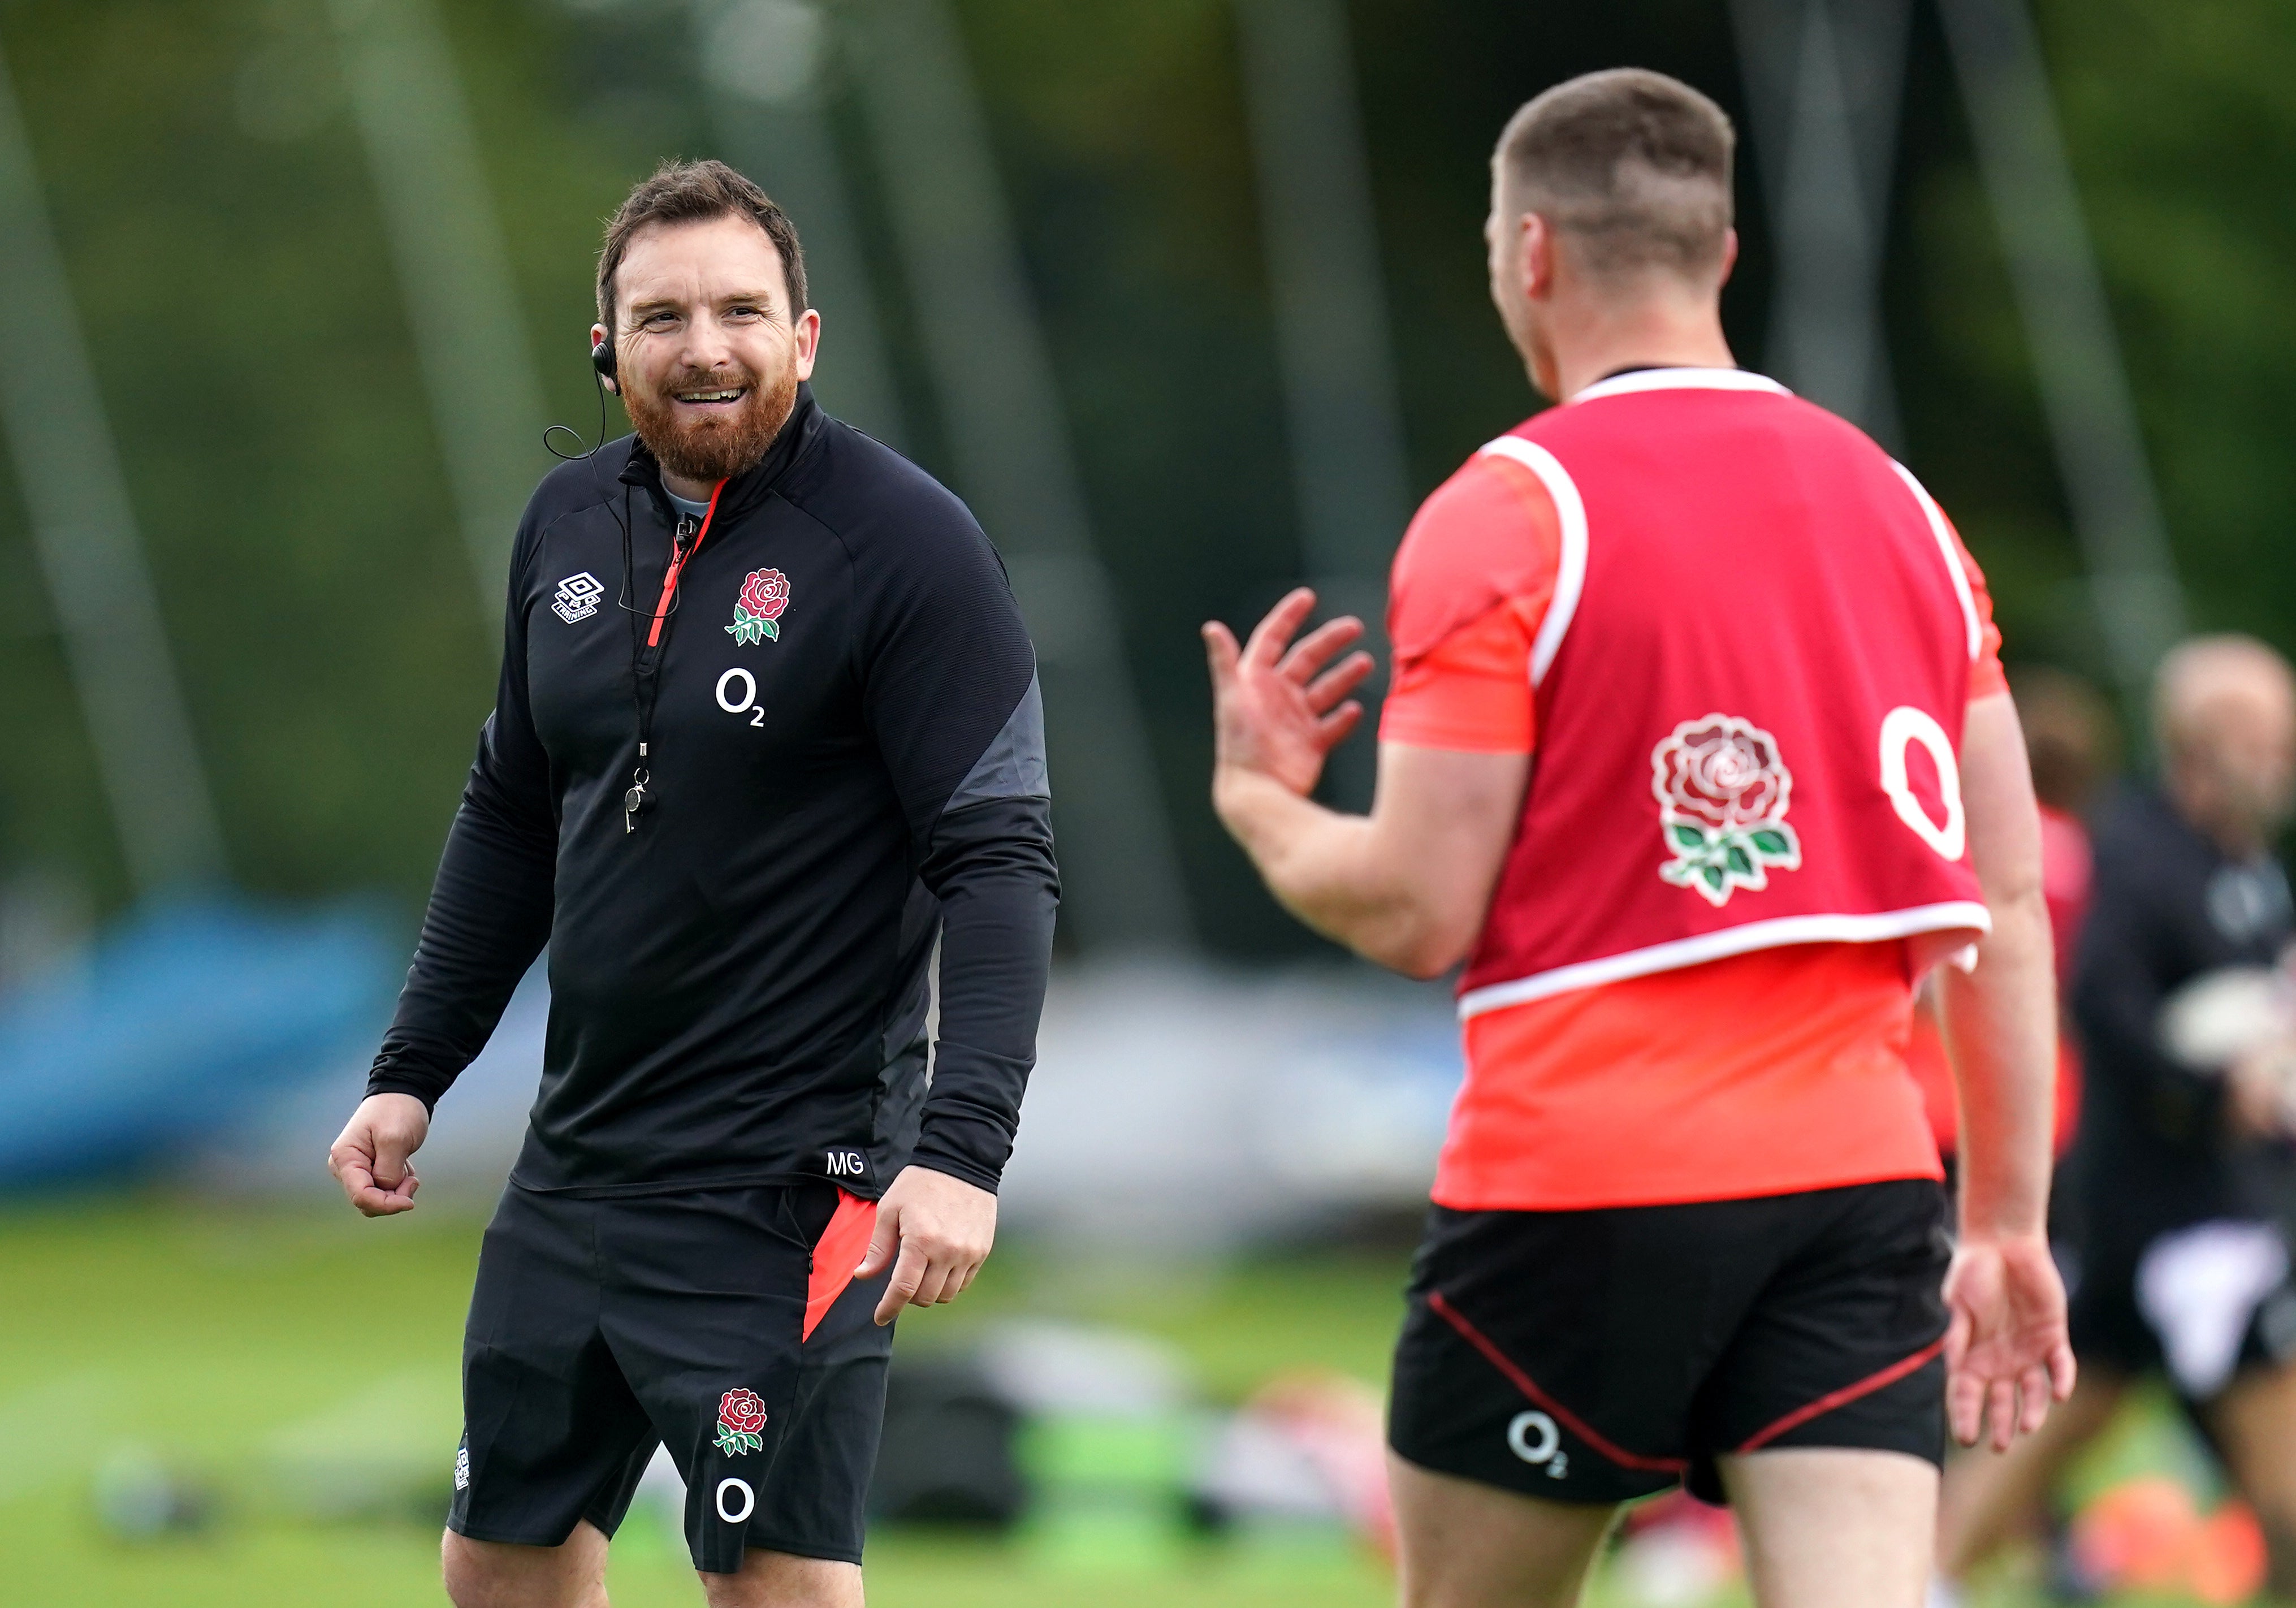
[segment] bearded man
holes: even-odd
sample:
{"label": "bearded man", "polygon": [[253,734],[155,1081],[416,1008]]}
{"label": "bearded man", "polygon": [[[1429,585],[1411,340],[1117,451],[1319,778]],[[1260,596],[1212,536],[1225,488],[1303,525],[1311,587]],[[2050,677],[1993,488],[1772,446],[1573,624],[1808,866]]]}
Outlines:
{"label": "bearded man", "polygon": [[[443,1551],[447,1587],[456,1604],[603,1605],[606,1546],[658,1442],[686,1481],[685,1538],[712,1605],[860,1605],[862,1509],[878,1440],[893,1317],[960,1294],[986,1257],[1042,1003],[1057,894],[1034,654],[997,556],[957,498],[892,452],[820,411],[808,388],[820,334],[792,223],[753,183],[717,161],[668,165],[633,192],[609,225],[599,264],[592,360],[625,404],[636,434],[553,471],[530,501],[514,547],[500,688],[448,840],[398,1013],[330,1166],[365,1215],[409,1210],[431,1108],[488,1037],[519,978],[547,944],[552,1005],[540,1088],[524,1146],[482,1246],[463,1351],[464,1426]],[[928,964],[940,940],[939,1030],[927,1081]]]}

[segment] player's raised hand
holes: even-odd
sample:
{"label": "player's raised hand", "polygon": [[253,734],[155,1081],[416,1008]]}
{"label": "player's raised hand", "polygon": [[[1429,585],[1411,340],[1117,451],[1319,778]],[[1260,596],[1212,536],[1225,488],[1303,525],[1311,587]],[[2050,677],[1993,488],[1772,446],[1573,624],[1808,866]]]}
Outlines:
{"label": "player's raised hand", "polygon": [[1220,621],[1209,622],[1202,628],[1213,686],[1217,770],[1261,774],[1301,796],[1314,789],[1327,754],[1360,722],[1363,706],[1349,697],[1374,669],[1370,654],[1358,652],[1332,661],[1364,635],[1362,621],[1348,616],[1328,621],[1295,643],[1292,640],[1314,607],[1316,593],[1303,587],[1290,593],[1264,618],[1242,646]]}
{"label": "player's raised hand", "polygon": [[879,1202],[871,1243],[854,1276],[857,1280],[872,1279],[891,1264],[895,1272],[874,1313],[879,1326],[893,1322],[903,1304],[925,1307],[954,1300],[972,1280],[992,1248],[996,1216],[996,1195],[949,1175],[915,1165],[904,1168]]}
{"label": "player's raised hand", "polygon": [[386,1093],[366,1096],[329,1152],[329,1168],[357,1210],[371,1218],[411,1210],[419,1184],[408,1160],[426,1138],[430,1114],[420,1099],[406,1094]]}
{"label": "player's raised hand", "polygon": [[1965,1238],[1956,1250],[1943,1287],[1950,1318],[1945,1343],[1948,1420],[1956,1440],[1972,1447],[1988,1435],[1996,1452],[2005,1450],[2017,1435],[2038,1430],[2054,1401],[2065,1400],[2073,1390],[2077,1368],[2068,1337],[2065,1292],[2044,1235],[2024,1235],[1994,1239]]}

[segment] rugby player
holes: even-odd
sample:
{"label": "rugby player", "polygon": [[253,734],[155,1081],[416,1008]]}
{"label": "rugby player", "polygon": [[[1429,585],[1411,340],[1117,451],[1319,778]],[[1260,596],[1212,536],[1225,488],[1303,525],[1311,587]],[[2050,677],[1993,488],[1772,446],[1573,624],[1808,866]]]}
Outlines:
{"label": "rugby player", "polygon": [[[520,977],[546,944],[553,1003],[529,1131],[480,1252],[463,1353],[464,1425],[443,1550],[447,1587],[456,1604],[602,1605],[606,1546],[657,1444],[666,1444],[688,1487],[685,1534],[711,1604],[859,1608],[863,1505],[878,1443],[892,1319],[900,1307],[954,1300],[986,1257],[1043,1000],[1056,895],[1035,658],[996,553],[956,498],[890,450],[823,413],[808,390],[820,332],[793,225],[754,184],[719,162],[668,165],[633,192],[609,225],[597,269],[592,360],[621,396],[636,433],[546,476],[517,532],[498,694],[452,827],[398,1013],[330,1162],[354,1205],[372,1217],[410,1210],[431,1107],[486,1041]],[[927,1088],[928,965],[939,939],[939,1029]]]}
{"label": "rugby player", "polygon": [[[1855,428],[1735,365],[1719,324],[1719,291],[1734,259],[1730,123],[1704,95],[1657,73],[1617,70],[1561,84],[1521,109],[1497,144],[1487,240],[1493,299],[1537,389],[1560,404],[1488,445],[1426,501],[1402,540],[1390,580],[1391,672],[1371,815],[1337,815],[1308,798],[1328,751],[1359,722],[1359,622],[1339,619],[1298,637],[1315,600],[1294,591],[1242,644],[1221,624],[1205,626],[1218,725],[1213,801],[1278,898],[1308,924],[1376,962],[1426,978],[1461,963],[1466,1062],[1395,1363],[1390,1434],[1405,1603],[1422,1608],[1571,1603],[1619,1505],[1681,1482],[1737,1505],[1761,1603],[1914,1608],[1927,1583],[1944,1430],[2005,1445],[2073,1386],[2062,1292],[2045,1237],[2054,1023],[2035,802],[1982,578],[1927,492]],[[1939,966],[1947,1031],[1963,1085],[1961,1238],[1949,1252],[1939,1163],[1904,1054],[1915,983]]]}
{"label": "rugby player", "polygon": [[2296,1601],[2296,1284],[2280,1219],[2295,1191],[2289,1146],[2296,1133],[2288,1070],[2296,1045],[2266,1029],[2223,1063],[2191,1064],[2163,1042],[2162,1016],[2180,991],[2230,969],[2280,965],[2296,929],[2287,879],[2271,848],[2296,808],[2296,676],[2282,655],[2251,637],[2214,636],[2181,644],[2157,670],[2152,715],[2162,784],[2126,787],[2103,812],[2095,845],[2095,902],[2081,941],[2071,999],[2088,1069],[2082,1128],[2068,1168],[2080,1267],[2070,1330],[2081,1372],[2076,1393],[2042,1432],[2002,1458],[1964,1458],[1948,1475],[1940,1530],[1939,1573],[1958,1581],[2011,1535],[2038,1530],[2051,1490],[2072,1457],[2107,1425],[2136,1380],[2164,1379],[2261,1523],[2276,1601]]}

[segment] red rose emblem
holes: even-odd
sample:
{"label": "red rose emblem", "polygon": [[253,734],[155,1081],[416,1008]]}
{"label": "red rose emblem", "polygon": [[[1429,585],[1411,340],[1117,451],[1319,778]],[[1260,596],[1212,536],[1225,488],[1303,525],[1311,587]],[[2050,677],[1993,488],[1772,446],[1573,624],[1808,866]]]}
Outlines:
{"label": "red rose emblem", "polygon": [[764,1402],[751,1391],[745,1388],[726,1392],[722,1399],[719,1410],[719,1422],[726,1429],[742,1434],[757,1434],[765,1427],[767,1416]]}
{"label": "red rose emblem", "polygon": [[1694,891],[1718,908],[1740,888],[1759,891],[1768,886],[1770,869],[1799,870],[1802,857],[1798,833],[1785,822],[1792,781],[1772,735],[1742,718],[1715,714],[1678,726],[1652,753],[1652,791],[1660,808],[1661,835],[1673,857],[1658,870],[1662,881]]}
{"label": "red rose emblem", "polygon": [[1784,813],[1791,783],[1770,736],[1742,721],[1721,720],[1698,726],[1660,746],[1656,783],[1660,802],[1683,816],[1696,816],[1720,829],[1748,827]]}
{"label": "red rose emblem", "polygon": [[787,578],[776,569],[751,572],[743,582],[740,600],[741,607],[752,616],[767,620],[777,620],[788,606],[791,589]]}

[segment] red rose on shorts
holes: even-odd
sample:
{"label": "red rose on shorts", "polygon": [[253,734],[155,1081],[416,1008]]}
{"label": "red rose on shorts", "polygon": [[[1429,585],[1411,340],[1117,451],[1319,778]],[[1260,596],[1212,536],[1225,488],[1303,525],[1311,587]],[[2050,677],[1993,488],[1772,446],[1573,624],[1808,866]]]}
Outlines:
{"label": "red rose on shorts", "polygon": [[722,1399],[719,1412],[720,1423],[726,1427],[747,1433],[756,1433],[764,1428],[767,1415],[762,1400],[752,1391],[745,1388],[727,1392]]}
{"label": "red rose on shorts", "polygon": [[744,1387],[726,1392],[721,1399],[718,1413],[718,1428],[715,1442],[720,1451],[731,1456],[763,1448],[762,1432],[768,1419],[765,1404],[754,1391]]}

